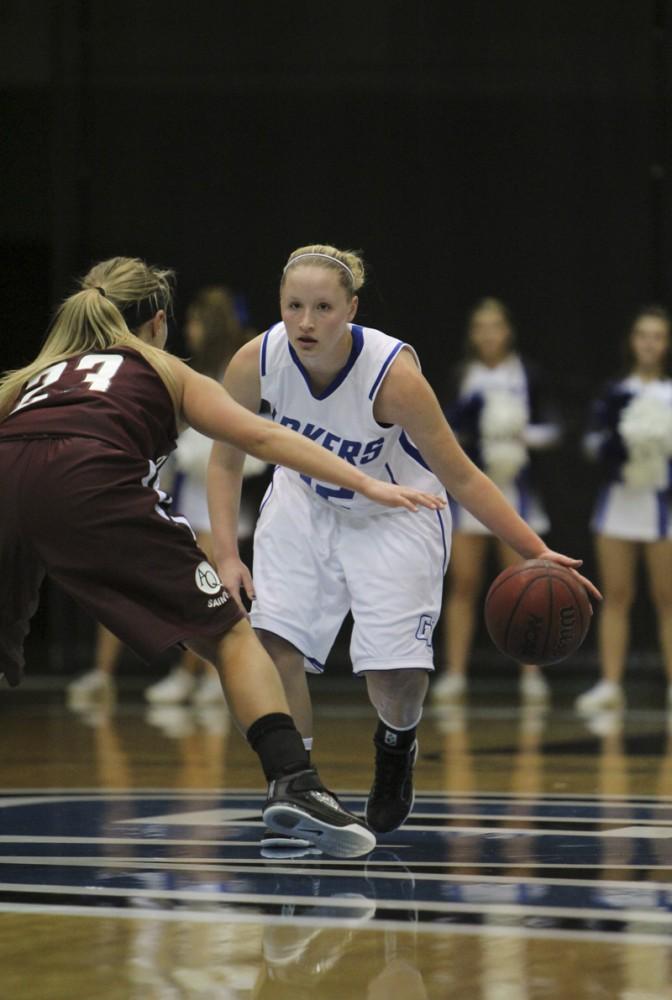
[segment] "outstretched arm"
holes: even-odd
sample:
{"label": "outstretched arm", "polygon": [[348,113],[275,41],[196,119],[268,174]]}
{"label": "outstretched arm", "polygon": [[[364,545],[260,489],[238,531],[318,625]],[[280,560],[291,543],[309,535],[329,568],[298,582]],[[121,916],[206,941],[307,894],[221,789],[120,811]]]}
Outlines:
{"label": "outstretched arm", "polygon": [[[402,351],[392,364],[376,398],[375,415],[380,422],[397,424],[403,427],[420,451],[428,465],[453,497],[497,536],[507,543],[523,558],[546,558],[575,570],[582,562],[549,550],[543,541],[516,512],[493,482],[479,470],[463,451],[445,418],[433,391],[408,351]],[[582,576],[578,578],[594,597],[602,596],[592,583]]]}
{"label": "outstretched arm", "polygon": [[224,441],[265,461],[283,465],[317,479],[330,482],[360,493],[374,501],[389,506],[416,510],[419,505],[435,509],[445,504],[442,499],[411,488],[384,483],[368,476],[356,467],[296,432],[251,413],[232,398],[228,391],[215,381],[192,370],[174,358],[181,380],[181,409],[186,421],[197,430],[215,440]]}

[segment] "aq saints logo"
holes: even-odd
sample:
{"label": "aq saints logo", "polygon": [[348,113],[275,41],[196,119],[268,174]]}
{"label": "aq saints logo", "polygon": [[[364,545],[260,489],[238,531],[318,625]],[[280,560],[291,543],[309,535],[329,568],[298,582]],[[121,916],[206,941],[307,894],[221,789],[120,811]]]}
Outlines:
{"label": "aq saints logo", "polygon": [[206,561],[202,561],[195,570],[195,581],[198,588],[201,592],[210,595],[218,594],[222,588],[222,584],[215,569]]}

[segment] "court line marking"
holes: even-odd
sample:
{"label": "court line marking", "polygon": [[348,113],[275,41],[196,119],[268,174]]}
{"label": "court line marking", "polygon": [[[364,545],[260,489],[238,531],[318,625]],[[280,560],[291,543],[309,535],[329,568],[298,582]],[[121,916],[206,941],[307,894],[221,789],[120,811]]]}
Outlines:
{"label": "court line marking", "polygon": [[[546,829],[509,827],[447,826],[415,824],[407,821],[402,829],[409,832],[433,832],[439,834],[443,837],[455,834],[463,835],[477,834],[488,840],[503,840],[515,837],[558,837],[563,836],[576,840],[580,838],[602,838],[608,835],[606,831],[587,830],[571,831],[567,829]],[[624,827],[609,832],[612,837],[620,836],[624,839],[640,839],[638,835],[623,833],[622,830],[637,829],[632,827]],[[667,829],[666,836],[672,837],[672,828]],[[378,844],[382,847],[388,844]]]}
{"label": "court line marking", "polygon": [[[115,837],[55,836],[49,835],[39,836],[2,834],[0,838],[0,843],[67,844],[73,844],[129,845],[150,846],[154,845],[171,846],[219,846],[223,847],[236,846],[253,847],[259,845],[253,840],[207,839],[142,837]],[[251,821],[246,825],[255,826],[262,826],[261,821]]]}
{"label": "court line marking", "polygon": [[631,826],[604,831],[602,836],[615,838],[620,837],[634,837],[638,839],[667,839],[672,838],[672,828],[668,827],[651,825],[635,825]]}
{"label": "court line marking", "polygon": [[[588,824],[608,825],[622,823],[626,820],[634,818],[627,816],[567,816],[533,814],[479,813],[425,813],[414,810],[411,815],[410,826],[414,819],[434,819],[438,821],[467,820],[495,821],[504,822],[512,820],[530,822],[561,822],[569,825]],[[645,819],[636,819],[637,827],[672,825],[672,819],[662,819],[655,817]],[[408,820],[403,826],[409,826]],[[438,829],[444,828],[437,824]],[[149,822],[143,818],[142,822]],[[130,820],[125,822],[134,822]]]}
{"label": "court line marking", "polygon": [[[0,835],[0,843],[15,844],[54,844],[122,846],[157,846],[230,847],[254,848],[258,846],[254,840],[198,840],[190,838],[130,838]],[[515,866],[511,861],[451,861],[416,858],[405,860],[401,858],[398,863],[419,866],[447,868],[502,868],[521,867],[527,869],[541,868],[545,869],[570,870],[584,869],[597,870],[604,868],[638,871],[672,871],[672,863],[640,864],[605,862],[601,861],[587,862],[559,863],[531,859]],[[217,863],[222,866],[241,866],[241,871],[250,865],[266,863],[260,859],[235,856],[217,858]],[[342,865],[346,863],[344,859],[302,859],[301,866]],[[408,851],[410,844],[381,844],[378,849]],[[396,862],[373,859],[362,862],[368,865],[388,866]],[[589,880],[578,880],[581,885]],[[568,880],[561,880],[563,884],[568,884]],[[64,855],[63,860],[67,862],[68,856]],[[291,870],[296,870],[292,861]],[[97,857],[91,854],[92,861]]]}
{"label": "court line marking", "polygon": [[[89,802],[109,802],[146,801],[180,798],[189,801],[193,798],[202,802],[204,795],[188,796],[174,796],[170,793],[155,794],[115,793],[98,792],[98,793],[84,793],[80,795],[48,795],[44,796],[32,795],[24,797],[0,798],[0,808],[22,807],[26,806]],[[254,797],[258,798],[260,809],[266,800],[266,794],[258,792],[244,794],[218,793],[212,790],[209,797],[222,799],[222,797],[247,798]],[[258,804],[255,802],[247,808],[247,812]]]}
{"label": "court line marking", "polygon": [[[492,840],[504,840],[517,837],[521,838],[554,837],[566,837],[576,840],[580,838],[602,838],[608,835],[603,831],[572,831],[565,829],[547,829],[508,827],[445,826],[415,824],[411,822],[406,822],[403,829],[408,832],[433,832],[449,839],[453,835],[468,835],[479,834],[483,839]],[[611,836],[626,839],[641,839],[638,834],[621,832],[633,828],[624,827],[610,832]],[[666,828],[665,836],[672,837],[672,828]],[[392,846],[385,843],[379,843],[379,847],[387,848]]]}
{"label": "court line marking", "polygon": [[[444,829],[443,821],[466,820],[505,822],[517,821],[522,822],[560,822],[568,824],[595,824],[603,826],[622,824],[625,820],[634,818],[629,816],[607,817],[596,816],[592,817],[526,815],[516,814],[512,816],[500,813],[427,813],[415,810],[405,825],[406,828],[419,828],[418,820],[437,820],[436,824],[427,825],[440,830]],[[225,807],[196,811],[173,812],[157,815],[132,817],[112,821],[116,823],[158,825],[226,825],[243,821],[255,822],[255,814],[250,815],[251,809]],[[672,837],[672,820],[653,818],[638,820],[627,829],[637,829],[654,825],[662,826],[668,823]]]}
{"label": "court line marking", "polygon": [[[603,828],[623,823],[627,816],[588,816],[584,817],[530,814],[508,815],[504,813],[430,813],[415,811],[404,828],[424,831],[433,830],[440,832],[462,831],[480,829],[485,833],[521,833],[520,829],[502,825],[508,822],[560,822],[569,826],[583,824],[598,825]],[[226,806],[204,810],[191,810],[147,816],[143,815],[112,820],[114,824],[181,826],[216,826],[239,825],[242,821],[249,825],[262,826],[264,822],[259,817],[264,799],[256,812],[254,804],[248,808]],[[0,802],[0,809],[5,809],[76,802],[93,801],[81,798],[75,800],[52,798],[48,800],[37,799]],[[660,828],[669,826],[669,834],[672,838],[672,819],[651,818],[638,819],[635,824],[621,828],[625,831],[643,831],[650,827]],[[500,823],[500,826],[478,827],[454,825],[454,820],[471,820]],[[579,831],[577,835],[593,836],[616,835],[616,831],[603,829],[596,831]],[[556,829],[535,828],[533,832],[538,835],[557,834]],[[106,797],[95,801],[108,802],[129,801],[125,798]],[[666,836],[661,832],[651,834],[643,832],[639,836]],[[416,821],[429,819],[437,820],[432,824],[422,824]],[[623,836],[636,836],[625,832]]]}
{"label": "court line marking", "polygon": [[[255,860],[243,865],[235,861],[205,860],[201,858],[158,859],[152,858],[140,859],[136,857],[96,858],[89,856],[55,858],[51,856],[17,856],[0,856],[0,865],[16,865],[57,867],[128,868],[146,870],[218,873],[261,875],[314,876],[334,878],[389,879],[399,881],[432,881],[481,886],[523,886],[528,885],[629,890],[642,893],[667,892],[672,896],[672,882],[551,878],[545,877],[456,875],[447,873],[416,872],[411,870],[379,871],[366,870],[373,864],[389,866],[390,862],[362,862],[362,868],[330,868],[318,859],[311,863],[314,867],[306,868],[293,864],[270,864],[262,860]],[[129,889],[131,896],[135,892]]]}
{"label": "court line marking", "polygon": [[199,826],[216,825],[240,825],[241,821],[262,825],[262,821],[258,817],[259,811],[250,815],[252,809],[232,808],[225,807],[219,808],[213,808],[205,810],[181,812],[174,812],[160,815],[125,818],[114,822],[120,824],[128,824],[176,826],[195,825]]}
{"label": "court line marking", "polygon": [[[672,927],[672,913],[656,910],[582,908],[538,906],[512,903],[492,903],[483,905],[449,900],[443,901],[388,900],[362,897],[362,903],[375,903],[377,909],[407,910],[434,913],[459,913],[512,918],[562,918],[582,920],[597,919],[617,922],[642,923]],[[108,896],[138,899],[163,899],[193,902],[215,902],[228,906],[235,903],[242,905],[270,905],[327,906],[338,909],[351,909],[357,901],[350,897],[329,896],[325,897],[278,894],[219,893],[208,890],[197,892],[189,890],[135,889],[119,889],[112,887],[85,887],[35,885],[26,887],[20,885],[0,883],[0,892],[51,895]]]}
{"label": "court line marking", "polygon": [[[130,787],[126,790],[113,789],[108,791],[99,787],[67,787],[55,786],[51,788],[28,787],[22,788],[0,787],[0,796],[40,796],[52,801],[54,796],[62,795],[77,798],[85,796],[108,799],[146,797],[158,798],[225,797],[237,797],[258,796],[265,799],[265,791],[258,786],[222,789],[214,787],[186,789],[170,787],[163,788],[151,787]],[[475,792],[437,793],[416,791],[416,801],[444,803],[448,801],[469,803],[507,801],[530,802],[561,801],[568,805],[603,802],[651,804],[651,808],[656,808],[656,804],[672,803],[672,795],[633,795],[614,793],[603,794],[595,793],[541,792],[537,793],[496,792],[480,791]],[[339,789],[339,796],[367,799],[369,790],[355,789]]]}
{"label": "court line marking", "polygon": [[356,919],[294,916],[290,918],[267,914],[223,913],[187,910],[122,910],[112,907],[89,907],[64,904],[46,907],[36,904],[18,903],[8,904],[0,902],[0,912],[8,915],[31,913],[43,916],[64,916],[145,921],[270,925],[291,926],[352,929],[377,932],[392,931],[412,934],[485,936],[577,940],[613,944],[618,943],[621,948],[637,945],[649,945],[669,949],[669,934],[662,932],[658,934],[637,932],[580,930],[536,928],[517,925],[479,924],[438,924],[428,923],[374,919],[364,922]]}
{"label": "court line marking", "polygon": [[31,787],[0,787],[0,795],[41,795],[48,797],[53,795],[84,796],[100,797],[108,795],[112,796],[131,797],[137,796],[162,798],[167,797],[179,797],[231,795],[238,796],[257,796],[265,794],[260,786],[222,789],[215,786],[185,789],[177,787],[168,786],[164,788],[155,786],[147,787],[130,786],[126,789],[113,788],[108,790],[100,787],[78,787],[54,786],[49,788]]}
{"label": "court line marking", "polygon": [[[634,840],[639,839],[672,837],[672,827],[655,827],[643,826],[620,827],[610,830],[570,830],[565,828],[549,829],[530,827],[441,825],[437,824],[417,824],[409,821],[404,824],[404,830],[408,832],[434,833],[448,840],[456,836],[478,835],[487,840],[505,840],[514,838],[567,837],[574,839],[611,837]],[[263,827],[263,820],[249,818],[249,811],[238,819],[189,823],[188,817],[195,814],[184,813],[170,823],[162,817],[115,820],[114,824],[194,826],[240,827],[243,822],[246,827]],[[0,842],[18,842],[22,839],[28,841],[33,839],[27,836],[0,835]],[[213,841],[199,841],[185,840],[186,843],[232,844],[231,840]],[[139,843],[168,842],[149,837],[135,841]],[[107,842],[123,842],[123,838],[108,838]],[[70,841],[64,836],[55,840],[66,843]],[[650,834],[650,829],[656,829],[658,833]],[[93,842],[103,843],[103,839],[97,839]],[[391,847],[384,842],[380,847]]]}

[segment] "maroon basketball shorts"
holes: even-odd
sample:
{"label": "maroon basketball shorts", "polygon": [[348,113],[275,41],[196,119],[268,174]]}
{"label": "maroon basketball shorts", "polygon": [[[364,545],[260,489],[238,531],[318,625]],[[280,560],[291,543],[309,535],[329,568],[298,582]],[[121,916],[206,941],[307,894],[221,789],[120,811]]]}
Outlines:
{"label": "maroon basketball shorts", "polygon": [[150,660],[172,645],[192,639],[219,637],[244,616],[225,590],[204,553],[198,548],[187,525],[171,518],[160,505],[158,492],[143,483],[149,481],[150,464],[98,440],[80,437],[11,440],[0,438],[0,670],[12,684],[19,681],[23,663],[23,642],[38,601],[38,590],[45,572],[81,605],[143,659]]}

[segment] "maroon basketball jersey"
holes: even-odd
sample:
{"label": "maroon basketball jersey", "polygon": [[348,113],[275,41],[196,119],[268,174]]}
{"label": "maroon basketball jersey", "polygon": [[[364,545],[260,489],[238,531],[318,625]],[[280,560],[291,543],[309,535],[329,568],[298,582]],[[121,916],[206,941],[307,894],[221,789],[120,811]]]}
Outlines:
{"label": "maroon basketball jersey", "polygon": [[143,459],[155,461],[168,454],[175,447],[176,427],[174,406],[167,388],[157,372],[144,357],[132,349],[124,347],[95,352],[91,351],[51,365],[27,383],[9,416],[0,425],[0,438],[56,436],[81,436],[99,439]]}

